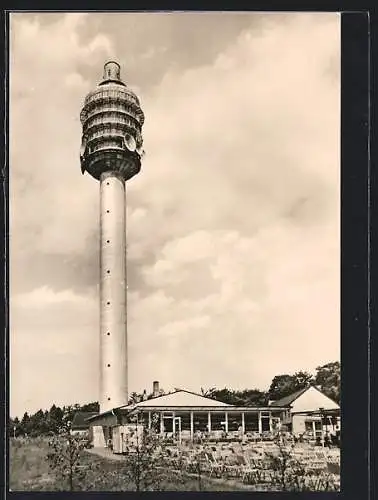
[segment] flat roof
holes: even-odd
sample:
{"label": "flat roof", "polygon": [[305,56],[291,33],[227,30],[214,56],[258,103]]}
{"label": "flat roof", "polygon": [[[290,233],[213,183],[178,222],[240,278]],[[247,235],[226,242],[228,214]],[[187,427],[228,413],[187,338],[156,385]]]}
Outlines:
{"label": "flat roof", "polygon": [[259,407],[245,406],[231,406],[222,408],[209,406],[206,407],[202,406],[158,406],[153,406],[133,407],[116,408],[89,418],[88,421],[92,422],[98,419],[111,415],[121,414],[126,415],[133,412],[147,412],[151,411],[160,412],[193,412],[230,413],[241,413],[239,412],[249,413],[268,412],[277,411],[281,412],[289,408],[270,406]]}

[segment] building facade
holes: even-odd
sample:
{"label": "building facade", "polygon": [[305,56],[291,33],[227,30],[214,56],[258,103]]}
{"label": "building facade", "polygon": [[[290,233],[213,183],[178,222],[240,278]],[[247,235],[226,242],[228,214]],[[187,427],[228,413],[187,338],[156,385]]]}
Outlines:
{"label": "building facade", "polygon": [[271,403],[275,406],[290,406],[290,417],[287,422],[289,430],[295,435],[299,435],[308,434],[314,437],[321,437],[325,431],[340,428],[341,424],[340,417],[340,406],[317,387],[311,385],[292,394]]}
{"label": "building facade", "polygon": [[271,406],[263,407],[249,407],[236,406],[217,401],[185,390],[179,390],[170,394],[157,397],[131,405],[118,408],[91,418],[90,423],[93,430],[93,446],[105,446],[113,436],[113,429],[119,426],[126,425],[137,418],[137,423],[149,429],[154,429],[158,434],[176,441],[191,441],[201,434],[205,434],[211,439],[220,439],[225,435],[230,438],[240,439],[244,436],[256,434],[270,433],[279,430],[281,423],[286,417],[289,408]]}

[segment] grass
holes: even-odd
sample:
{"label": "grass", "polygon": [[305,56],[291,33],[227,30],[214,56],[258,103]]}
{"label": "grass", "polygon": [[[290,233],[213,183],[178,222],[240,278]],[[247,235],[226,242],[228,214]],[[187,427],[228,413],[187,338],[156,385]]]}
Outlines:
{"label": "grass", "polygon": [[[46,456],[50,452],[47,438],[30,438],[26,440],[10,439],[10,456],[9,487],[11,491],[67,491],[69,486],[51,472]],[[125,467],[122,460],[114,460],[83,450],[80,464],[85,468],[85,473],[81,479],[74,478],[74,491],[131,491],[135,489],[129,480],[125,472]],[[210,479],[203,474],[200,481],[195,474],[182,474],[164,469],[161,473],[162,481],[160,490],[167,491],[241,491],[245,490],[256,491],[273,491],[272,485],[242,485],[239,480]]]}
{"label": "grass", "polygon": [[[50,470],[46,457],[49,451],[48,439],[40,438],[29,438],[28,440],[10,439],[10,454],[9,487],[11,491],[62,491],[67,490],[67,486],[57,479]],[[80,491],[127,491],[134,490],[124,472],[122,461],[115,461],[100,457],[83,451],[81,463],[85,466],[89,466],[92,470],[88,471],[84,480],[78,481],[74,485],[74,489]],[[166,475],[160,489],[167,491],[200,491],[199,484],[197,477],[185,476],[171,480]],[[201,477],[201,491],[227,491],[244,490],[243,486],[221,481],[214,481]]]}
{"label": "grass", "polygon": [[47,440],[35,438],[25,441],[15,439],[11,439],[10,444],[10,457],[9,480],[9,486],[11,491],[27,491],[53,489],[54,479],[49,472],[49,467],[46,458],[48,450],[48,444]]}

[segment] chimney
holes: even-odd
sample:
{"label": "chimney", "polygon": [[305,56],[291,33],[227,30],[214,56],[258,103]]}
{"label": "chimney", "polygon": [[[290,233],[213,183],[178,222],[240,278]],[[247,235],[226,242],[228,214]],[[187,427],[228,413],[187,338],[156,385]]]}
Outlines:
{"label": "chimney", "polygon": [[154,381],[153,384],[153,396],[154,398],[158,396],[159,396],[159,381]]}

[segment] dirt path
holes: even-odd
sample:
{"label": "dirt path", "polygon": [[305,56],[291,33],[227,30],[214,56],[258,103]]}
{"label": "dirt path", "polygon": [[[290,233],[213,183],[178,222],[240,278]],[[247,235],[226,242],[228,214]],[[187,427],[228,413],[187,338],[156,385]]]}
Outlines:
{"label": "dirt path", "polygon": [[118,454],[114,454],[109,448],[102,448],[98,447],[100,448],[92,448],[86,449],[87,452],[109,460],[118,461],[123,461],[124,457],[123,456]]}

